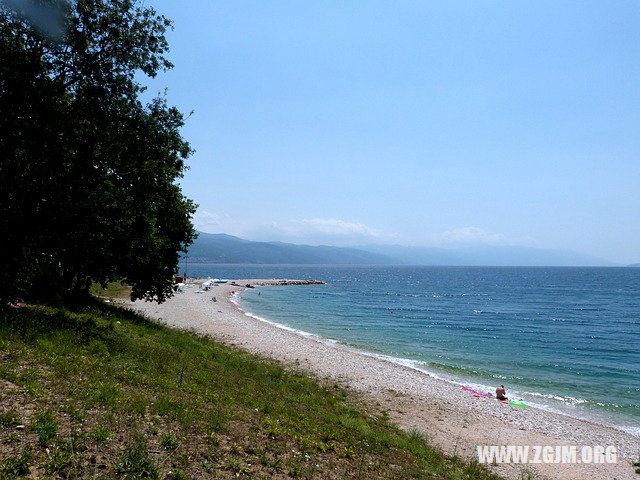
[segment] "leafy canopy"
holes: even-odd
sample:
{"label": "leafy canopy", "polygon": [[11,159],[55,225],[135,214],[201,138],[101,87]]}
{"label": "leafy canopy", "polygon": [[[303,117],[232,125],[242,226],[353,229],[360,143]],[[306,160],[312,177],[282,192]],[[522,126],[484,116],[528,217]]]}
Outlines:
{"label": "leafy canopy", "polygon": [[0,297],[5,300],[17,296],[33,296],[46,291],[64,295],[87,288],[92,282],[124,281],[132,287],[132,298],[162,301],[171,295],[173,275],[177,272],[179,251],[184,251],[196,236],[190,219],[197,206],[183,195],[177,181],[183,176],[191,148],[180,132],[185,116],[160,97],[145,104],[140,99],[145,87],[135,80],[173,67],[166,57],[168,45],[165,35],[171,21],[133,0],[33,0],[19,1],[0,0],[0,229],[5,241],[1,252]]}

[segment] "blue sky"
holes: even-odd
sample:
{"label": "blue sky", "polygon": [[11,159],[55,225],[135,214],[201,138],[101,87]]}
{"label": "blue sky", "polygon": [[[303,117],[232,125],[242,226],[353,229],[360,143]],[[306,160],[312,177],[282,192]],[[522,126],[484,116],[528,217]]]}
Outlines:
{"label": "blue sky", "polygon": [[186,112],[195,110],[183,132],[196,150],[182,184],[185,194],[201,205],[195,219],[196,227],[208,232],[225,232],[251,239],[346,245],[377,243],[449,246],[473,244],[502,244],[571,249],[625,263],[640,261],[640,1],[513,2],[345,1],[217,1],[145,2],[176,22],[169,38],[174,69],[150,82],[152,93],[168,87],[168,100]]}

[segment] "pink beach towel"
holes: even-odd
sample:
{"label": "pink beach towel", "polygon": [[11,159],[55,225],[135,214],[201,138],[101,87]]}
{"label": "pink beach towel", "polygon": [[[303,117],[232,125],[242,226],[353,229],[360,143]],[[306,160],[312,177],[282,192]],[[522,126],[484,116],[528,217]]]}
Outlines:
{"label": "pink beach towel", "polygon": [[489,393],[483,392],[478,391],[466,386],[461,386],[462,389],[466,391],[470,392],[474,394],[474,396],[485,397],[493,397],[493,395]]}

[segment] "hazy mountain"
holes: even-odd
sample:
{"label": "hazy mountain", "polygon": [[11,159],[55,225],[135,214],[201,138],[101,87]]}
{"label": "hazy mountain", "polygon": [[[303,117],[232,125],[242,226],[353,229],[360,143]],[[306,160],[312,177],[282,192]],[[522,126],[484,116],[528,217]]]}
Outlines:
{"label": "hazy mountain", "polygon": [[640,263],[636,263],[628,265],[628,267],[640,267]]}
{"label": "hazy mountain", "polygon": [[483,246],[463,247],[455,249],[448,249],[432,247],[417,247],[376,245],[357,247],[360,249],[392,257],[404,264],[431,265],[499,266],[615,266],[613,262],[600,258],[568,250],[541,249],[537,248],[517,246]]}
{"label": "hazy mountain", "polygon": [[198,237],[189,249],[189,260],[196,262],[230,263],[249,264],[394,264],[398,261],[381,254],[355,249],[329,246],[316,246],[300,245],[277,242],[255,242],[224,234],[210,234],[200,232]]}
{"label": "hazy mountain", "polygon": [[612,262],[599,258],[567,250],[556,250],[511,246],[481,246],[452,249],[429,247],[413,247],[394,245],[372,245],[353,248],[301,245],[278,242],[255,242],[224,234],[210,234],[201,232],[189,250],[189,261],[199,262],[259,264],[335,264],[386,265],[401,264],[410,265],[495,266],[614,266]]}

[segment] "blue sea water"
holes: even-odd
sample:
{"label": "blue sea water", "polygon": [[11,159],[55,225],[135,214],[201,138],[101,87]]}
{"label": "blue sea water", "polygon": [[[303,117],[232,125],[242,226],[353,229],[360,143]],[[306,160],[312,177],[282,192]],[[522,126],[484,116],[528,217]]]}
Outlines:
{"label": "blue sea water", "polygon": [[583,418],[590,418],[640,434],[640,268],[594,268],[318,266],[258,266],[197,264],[190,266],[190,275],[232,278],[299,278],[324,280],[326,285],[275,287],[265,287],[244,291],[239,302],[245,310],[273,322],[397,359],[438,376],[492,391],[499,384],[504,384],[511,395],[529,404]]}

